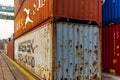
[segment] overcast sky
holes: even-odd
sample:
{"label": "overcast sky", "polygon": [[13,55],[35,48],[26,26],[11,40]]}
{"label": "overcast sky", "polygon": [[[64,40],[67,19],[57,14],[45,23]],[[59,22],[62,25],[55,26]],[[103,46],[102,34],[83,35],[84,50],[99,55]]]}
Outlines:
{"label": "overcast sky", "polygon": [[0,0],[0,4],[3,5],[14,6],[14,0]]}
{"label": "overcast sky", "polygon": [[[6,38],[11,37],[12,33],[13,35],[14,29],[14,21],[12,20],[4,20],[0,19],[0,39],[8,39]],[[0,5],[14,6],[14,0],[0,0]]]}

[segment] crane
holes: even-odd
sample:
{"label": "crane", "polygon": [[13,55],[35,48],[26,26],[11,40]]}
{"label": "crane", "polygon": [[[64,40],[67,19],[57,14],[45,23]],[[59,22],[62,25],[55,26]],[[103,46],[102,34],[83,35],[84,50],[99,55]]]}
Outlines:
{"label": "crane", "polygon": [[[0,5],[0,12],[3,12],[14,13],[14,7],[8,6],[6,6]],[[0,19],[1,19],[14,20],[14,15],[10,15],[2,13],[0,13]]]}

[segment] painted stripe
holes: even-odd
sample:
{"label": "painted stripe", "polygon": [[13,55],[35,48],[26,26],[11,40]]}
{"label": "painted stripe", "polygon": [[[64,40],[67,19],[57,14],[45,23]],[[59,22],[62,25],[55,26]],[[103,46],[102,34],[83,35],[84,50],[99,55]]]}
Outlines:
{"label": "painted stripe", "polygon": [[34,77],[28,72],[23,68],[20,66],[15,62],[7,56],[4,54],[5,57],[7,57],[7,59],[13,63],[19,70],[27,76],[29,80],[36,80],[35,77]]}

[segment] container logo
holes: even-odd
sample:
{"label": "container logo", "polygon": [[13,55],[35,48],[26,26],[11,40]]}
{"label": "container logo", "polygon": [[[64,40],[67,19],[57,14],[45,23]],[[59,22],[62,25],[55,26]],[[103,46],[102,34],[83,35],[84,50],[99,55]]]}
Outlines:
{"label": "container logo", "polygon": [[[39,4],[36,4],[32,3],[34,4],[30,6],[34,7],[33,10],[27,7],[26,7],[22,10],[25,12],[26,16],[24,17],[22,16],[20,20],[18,22],[16,26],[16,30],[18,31],[22,26],[22,29],[24,29],[28,26],[25,26],[29,23],[33,23],[34,21],[32,16],[29,15],[33,15],[37,16],[36,12],[38,12],[40,8],[44,7],[45,5],[46,0],[37,0],[37,3]],[[31,17],[32,17],[32,18],[31,19]]]}
{"label": "container logo", "polygon": [[38,12],[39,10],[39,9],[43,7],[45,4],[46,0],[38,0],[38,5],[37,7],[34,3],[34,7]]}
{"label": "container logo", "polygon": [[18,60],[23,62],[27,64],[33,68],[35,67],[35,49],[38,48],[38,45],[33,45],[34,43],[34,39],[30,39],[32,40],[27,40],[22,42],[18,44]]}
{"label": "container logo", "polygon": [[30,15],[30,9],[24,8],[24,10],[27,15],[25,22],[25,26],[28,22],[33,22],[30,18],[29,13]]}
{"label": "container logo", "polygon": [[102,6],[105,2],[105,0],[102,0]]}

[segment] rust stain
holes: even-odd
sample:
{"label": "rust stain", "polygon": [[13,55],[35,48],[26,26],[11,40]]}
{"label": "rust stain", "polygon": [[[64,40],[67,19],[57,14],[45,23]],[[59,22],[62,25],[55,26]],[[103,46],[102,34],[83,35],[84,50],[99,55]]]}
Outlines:
{"label": "rust stain", "polygon": [[89,77],[87,75],[86,80],[89,80]]}
{"label": "rust stain", "polygon": [[88,62],[86,62],[85,65],[88,66]]}
{"label": "rust stain", "polygon": [[90,74],[92,74],[92,70],[90,68]]}
{"label": "rust stain", "polygon": [[77,66],[79,65],[75,64],[75,74],[77,71]]}
{"label": "rust stain", "polygon": [[94,50],[94,53],[97,54],[97,50]]}
{"label": "rust stain", "polygon": [[78,44],[76,47],[77,51],[78,49]]}
{"label": "rust stain", "polygon": [[68,74],[68,69],[66,69],[66,73]]}
{"label": "rust stain", "polygon": [[76,57],[78,57],[80,53],[78,53],[78,44],[76,47]]}
{"label": "rust stain", "polygon": [[97,62],[95,60],[92,65],[95,67],[97,64]]}
{"label": "rust stain", "polygon": [[95,44],[94,48],[96,49],[97,47]]}
{"label": "rust stain", "polygon": [[72,63],[70,63],[70,67],[72,67]]}
{"label": "rust stain", "polygon": [[61,68],[60,62],[59,60],[58,65],[58,69],[60,72],[60,66]]}
{"label": "rust stain", "polygon": [[70,47],[71,49],[72,47],[72,40],[70,40],[69,39],[68,44]]}
{"label": "rust stain", "polygon": [[80,80],[81,78],[82,77],[78,76],[77,75],[76,80]]}
{"label": "rust stain", "polygon": [[93,77],[93,79],[96,79],[97,78],[97,74],[96,73]]}
{"label": "rust stain", "polygon": [[87,49],[84,50],[87,51]]}
{"label": "rust stain", "polygon": [[66,78],[62,79],[65,80],[69,80]]}
{"label": "rust stain", "polygon": [[94,52],[97,56],[97,46],[95,44],[94,48],[95,48]]}
{"label": "rust stain", "polygon": [[80,46],[80,49],[82,49],[82,43]]}
{"label": "rust stain", "polygon": [[79,28],[77,28],[77,32],[79,32]]}

